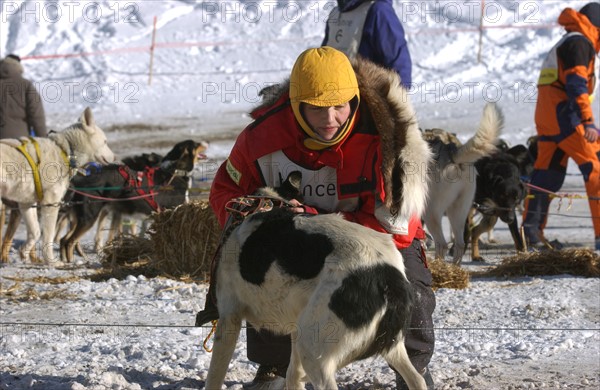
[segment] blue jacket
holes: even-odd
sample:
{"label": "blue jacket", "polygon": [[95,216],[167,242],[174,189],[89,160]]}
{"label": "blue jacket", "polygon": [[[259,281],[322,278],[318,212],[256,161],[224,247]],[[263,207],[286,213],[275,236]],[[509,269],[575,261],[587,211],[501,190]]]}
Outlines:
{"label": "blue jacket", "polygon": [[[361,56],[389,69],[393,69],[400,75],[402,85],[408,88],[412,81],[412,63],[403,27],[392,5],[392,0],[376,0],[369,10],[364,24],[363,33],[358,52]],[[342,1],[338,1],[341,12],[352,10],[362,3],[370,0],[350,0]],[[324,45],[327,45],[328,29],[326,27]]]}

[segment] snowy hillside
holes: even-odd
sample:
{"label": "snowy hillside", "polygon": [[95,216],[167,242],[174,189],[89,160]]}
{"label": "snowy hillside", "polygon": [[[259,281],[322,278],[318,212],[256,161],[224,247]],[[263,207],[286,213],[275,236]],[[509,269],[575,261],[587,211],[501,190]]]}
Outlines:
{"label": "snowy hillside", "polygon": [[[124,124],[128,130],[158,126],[174,134],[205,135],[212,139],[222,137],[225,130],[236,133],[248,122],[246,112],[259,101],[256,94],[262,87],[279,82],[287,76],[297,55],[307,47],[318,46],[323,38],[325,20],[335,1],[232,1],[204,2],[171,0],[138,2],[56,2],[6,1],[2,3],[0,55],[16,52],[23,57],[27,74],[39,83],[52,128],[60,128],[71,122],[85,106],[91,105],[105,127]],[[564,6],[580,7],[586,1],[487,1],[484,10],[481,64],[478,59],[481,12],[478,1],[460,2],[447,1],[431,2],[396,1],[397,12],[405,26],[414,63],[412,96],[422,127],[442,127],[468,136],[475,128],[485,100],[497,101],[508,115],[505,137],[514,143],[522,142],[533,133],[532,123],[537,73],[542,57],[563,32],[554,25],[559,12]],[[150,54],[156,16],[156,29],[152,81],[149,86]],[[115,126],[114,140],[129,136],[121,134]]]}
{"label": "snowy hillside", "polygon": [[[209,1],[179,0],[126,1],[45,1],[3,0],[0,4],[0,57],[14,52],[22,57],[27,76],[37,82],[45,104],[49,128],[60,129],[74,122],[86,106],[90,106],[107,134],[111,148],[121,156],[142,152],[165,152],[175,142],[189,137],[210,141],[209,162],[198,169],[203,180],[228,154],[235,137],[249,121],[247,111],[258,102],[258,90],[286,78],[299,52],[322,43],[326,17],[336,1],[313,0]],[[211,355],[201,347],[209,329],[192,327],[195,313],[203,307],[207,284],[141,276],[92,282],[90,275],[99,267],[98,254],[88,253],[89,260],[78,257],[74,265],[56,268],[24,264],[13,249],[9,264],[0,266],[0,389],[78,390],[133,389],[202,389]],[[439,289],[436,293],[436,350],[430,367],[438,389],[596,389],[600,388],[600,280],[561,275],[554,277],[531,277],[502,280],[479,278],[464,290]],[[414,64],[412,97],[422,128],[438,127],[453,131],[464,141],[474,132],[486,101],[497,101],[507,117],[503,137],[513,144],[522,143],[534,133],[535,84],[542,59],[563,32],[554,24],[561,10],[568,6],[578,9],[588,1],[485,1],[481,62],[479,55],[480,1],[395,1],[395,7],[405,27]],[[548,233],[573,247],[591,246],[592,230],[587,203],[580,199],[553,208]],[[354,363],[337,373],[340,390],[394,389],[394,374],[381,358]],[[238,390],[252,378],[257,366],[247,360],[243,332],[227,377],[227,389]],[[500,244],[484,248],[490,266],[513,252],[509,231],[503,224],[495,230]],[[572,165],[563,190],[570,193],[583,193],[583,179]],[[472,271],[487,267],[464,259],[464,267]],[[22,244],[27,233],[21,224],[15,241]],[[155,31],[155,43],[150,84],[150,49]],[[86,236],[84,244],[92,243],[93,231]]]}

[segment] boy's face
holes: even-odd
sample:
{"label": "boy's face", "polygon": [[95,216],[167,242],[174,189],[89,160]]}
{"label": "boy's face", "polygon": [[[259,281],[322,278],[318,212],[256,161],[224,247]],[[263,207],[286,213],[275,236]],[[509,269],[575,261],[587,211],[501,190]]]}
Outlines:
{"label": "boy's face", "polygon": [[341,125],[347,121],[351,113],[351,107],[349,102],[337,106],[321,107],[306,103],[302,104],[303,115],[306,121],[313,131],[323,140],[328,141],[334,138],[339,130]]}

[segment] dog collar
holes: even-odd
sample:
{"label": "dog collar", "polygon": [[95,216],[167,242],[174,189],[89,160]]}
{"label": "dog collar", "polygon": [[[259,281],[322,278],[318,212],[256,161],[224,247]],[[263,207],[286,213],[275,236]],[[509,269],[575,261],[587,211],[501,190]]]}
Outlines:
{"label": "dog collar", "polygon": [[[50,137],[53,133],[58,135],[59,133],[52,130],[49,133],[49,138],[59,147],[61,151],[61,155],[64,161],[66,166],[71,170],[71,175],[75,175],[75,170],[78,168],[77,163],[77,158],[74,154],[70,144],[66,138],[63,143],[54,137]],[[62,144],[66,143],[66,147]]]}

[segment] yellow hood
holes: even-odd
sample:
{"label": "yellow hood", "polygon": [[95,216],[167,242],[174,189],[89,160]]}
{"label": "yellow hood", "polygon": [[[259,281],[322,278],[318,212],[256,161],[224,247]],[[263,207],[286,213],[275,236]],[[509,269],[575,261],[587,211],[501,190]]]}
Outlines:
{"label": "yellow hood", "polygon": [[[335,145],[344,139],[347,134],[352,128],[359,99],[359,90],[356,75],[348,58],[341,52],[333,48],[325,46],[306,50],[298,58],[291,72],[289,93],[292,109],[297,120],[308,137],[304,142],[307,147],[314,150],[320,150]],[[350,101],[356,97],[356,104],[353,104],[351,115],[332,140],[326,141],[321,139],[306,122],[300,110],[301,102],[321,107],[327,107],[340,105]]]}

